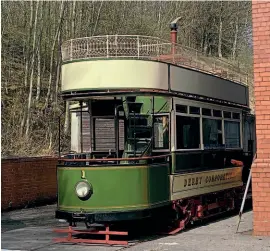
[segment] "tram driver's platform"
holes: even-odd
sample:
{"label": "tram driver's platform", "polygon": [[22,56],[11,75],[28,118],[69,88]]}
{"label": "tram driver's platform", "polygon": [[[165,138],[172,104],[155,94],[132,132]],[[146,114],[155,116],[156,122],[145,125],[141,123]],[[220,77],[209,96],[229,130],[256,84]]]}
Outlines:
{"label": "tram driver's platform", "polygon": [[[177,250],[186,251],[230,251],[228,250],[238,251],[242,250],[249,251],[270,251],[270,241],[269,237],[252,236],[252,210],[243,214],[241,223],[237,234],[235,233],[237,224],[238,216],[234,216],[220,219],[216,221],[210,221],[204,225],[200,225],[196,227],[192,227],[185,231],[176,235],[164,237],[148,236],[139,236],[137,240],[132,240],[130,246],[125,248],[125,250],[136,251],[134,250],[151,251],[179,251]],[[106,250],[110,251],[123,249],[123,247],[115,247],[91,245],[82,245],[58,244],[53,242],[53,238],[59,236],[53,232],[54,227],[66,226],[66,223],[60,223],[54,217],[56,205],[51,205],[42,207],[2,213],[1,224],[2,239],[1,240],[1,250],[37,250],[41,251],[58,250],[64,250],[91,251]]]}

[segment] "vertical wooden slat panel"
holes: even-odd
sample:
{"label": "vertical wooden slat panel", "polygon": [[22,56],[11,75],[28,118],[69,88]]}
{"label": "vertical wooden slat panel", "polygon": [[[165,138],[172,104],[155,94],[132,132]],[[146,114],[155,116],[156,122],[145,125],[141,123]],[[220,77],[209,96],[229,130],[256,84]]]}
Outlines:
{"label": "vertical wooden slat panel", "polygon": [[[92,130],[90,121],[91,117],[88,112],[83,112],[82,117],[82,127],[83,133],[82,131],[83,139],[83,152],[91,152],[91,145],[93,150],[98,151],[109,151],[109,149],[115,152],[115,139],[114,122],[114,118],[98,118],[94,119],[93,135],[91,135]],[[119,149],[124,151],[124,120],[119,120]],[[80,122],[80,112],[78,112],[77,114]]]}
{"label": "vertical wooden slat panel", "polygon": [[[96,118],[94,124],[95,122],[95,146],[93,146],[95,151],[109,151],[110,148],[113,151],[115,151],[115,136],[114,123],[114,119]],[[122,150],[124,149],[124,121],[120,119],[119,124],[119,149]]]}

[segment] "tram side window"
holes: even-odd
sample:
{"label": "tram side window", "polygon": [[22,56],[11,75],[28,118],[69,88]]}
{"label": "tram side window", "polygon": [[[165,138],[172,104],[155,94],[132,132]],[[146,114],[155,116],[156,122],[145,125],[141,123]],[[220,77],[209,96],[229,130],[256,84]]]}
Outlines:
{"label": "tram side window", "polygon": [[240,146],[240,122],[230,121],[224,121],[225,137],[225,144],[226,148],[239,148]]}
{"label": "tram side window", "polygon": [[220,120],[213,119],[203,118],[203,139],[204,147],[207,148],[218,147],[222,145],[222,121]]}
{"label": "tram side window", "polygon": [[166,114],[165,116],[161,115],[163,116],[155,116],[154,119],[154,148],[157,149],[169,149],[169,118]]}
{"label": "tram side window", "polygon": [[200,146],[200,119],[197,117],[177,116],[176,117],[176,124],[177,144],[177,149],[198,149]]}

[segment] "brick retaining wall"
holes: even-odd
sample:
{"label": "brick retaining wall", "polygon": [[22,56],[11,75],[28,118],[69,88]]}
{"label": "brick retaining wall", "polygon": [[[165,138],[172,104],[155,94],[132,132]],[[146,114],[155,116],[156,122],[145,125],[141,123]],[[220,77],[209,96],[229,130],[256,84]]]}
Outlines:
{"label": "brick retaining wall", "polygon": [[57,197],[57,192],[56,169],[57,159],[48,157],[37,157],[35,158],[24,158],[6,159],[2,159],[1,168],[1,181],[2,185],[1,198],[1,206],[2,210],[13,208],[19,208],[31,205],[41,205],[46,203],[55,202]]}
{"label": "brick retaining wall", "polygon": [[253,195],[254,225],[254,235],[266,235],[270,236],[270,1],[257,1],[252,0],[252,7],[253,31],[254,61],[254,79],[256,124],[257,144],[257,158],[252,167],[252,183]]}

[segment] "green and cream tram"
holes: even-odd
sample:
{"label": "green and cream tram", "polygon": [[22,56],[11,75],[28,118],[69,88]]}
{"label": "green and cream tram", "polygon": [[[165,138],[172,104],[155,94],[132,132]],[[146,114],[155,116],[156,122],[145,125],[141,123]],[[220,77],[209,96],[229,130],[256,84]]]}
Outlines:
{"label": "green and cream tram", "polygon": [[239,73],[229,66],[225,69],[224,63],[215,62],[215,68],[209,59],[197,54],[190,55],[176,44],[153,37],[112,35],[86,38],[73,39],[64,43],[62,47],[63,62],[62,67],[62,96],[65,101],[70,103],[71,141],[71,153],[61,157],[57,166],[58,198],[56,218],[68,221],[71,225],[78,221],[85,222],[87,226],[93,223],[101,223],[108,224],[120,221],[129,221],[148,218],[168,219],[176,224],[176,229],[181,230],[188,222],[235,208],[237,200],[241,197],[254,150],[254,117],[250,114],[249,101],[249,91],[246,83],[240,83]]}

